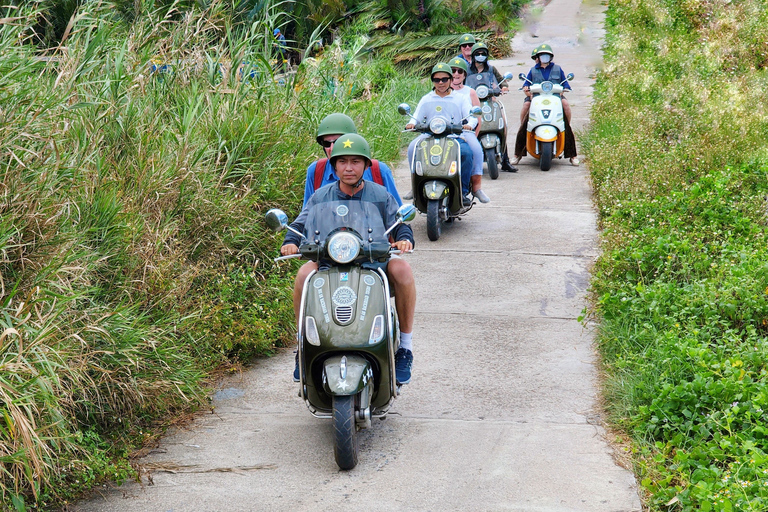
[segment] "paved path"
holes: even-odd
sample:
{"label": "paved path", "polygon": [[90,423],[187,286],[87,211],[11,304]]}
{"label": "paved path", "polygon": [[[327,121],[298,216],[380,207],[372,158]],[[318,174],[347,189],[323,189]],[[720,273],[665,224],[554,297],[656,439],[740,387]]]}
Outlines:
{"label": "paved path", "polygon": [[[632,473],[616,465],[600,426],[592,336],[575,320],[584,306],[590,266],[597,253],[597,236],[586,168],[573,168],[560,159],[547,174],[538,170],[529,156],[516,174],[503,173],[497,181],[486,180],[484,187],[493,202],[477,206],[465,219],[446,229],[438,242],[428,242],[424,217],[413,222],[418,250],[409,257],[418,283],[414,377],[385,421],[374,420],[374,428],[362,432],[360,463],[354,471],[340,472],[333,459],[330,422],[313,418],[298,397],[290,375],[294,364],[291,351],[260,362],[240,376],[228,380],[214,398],[215,411],[172,433],[142,463],[153,469],[152,484],[129,484],[73,508],[79,511],[323,511],[327,510],[412,511],[552,511],[624,512],[641,510]],[[516,74],[530,68],[530,48],[545,41],[553,45],[558,62],[575,75],[571,99],[577,131],[587,120],[592,72],[599,61],[601,6],[572,0],[552,0],[537,25],[531,25],[514,40],[515,56],[494,64]],[[518,119],[522,93],[514,91],[504,99],[510,121]],[[396,173],[400,190],[409,190],[407,170],[401,164]]]}

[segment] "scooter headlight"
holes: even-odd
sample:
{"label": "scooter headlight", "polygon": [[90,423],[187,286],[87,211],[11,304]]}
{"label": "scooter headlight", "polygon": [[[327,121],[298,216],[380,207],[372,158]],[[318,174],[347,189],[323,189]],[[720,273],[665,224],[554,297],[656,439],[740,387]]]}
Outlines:
{"label": "scooter headlight", "polygon": [[359,238],[353,234],[348,232],[340,232],[332,235],[328,243],[328,255],[336,262],[340,264],[346,264],[356,259],[360,252],[361,248],[361,244]]}
{"label": "scooter headlight", "polygon": [[553,83],[548,81],[546,81],[541,84],[541,88],[543,93],[550,93],[553,89]]}
{"label": "scooter headlight", "polygon": [[447,122],[444,118],[440,117],[435,117],[430,121],[429,128],[432,133],[436,135],[439,135],[446,131],[447,127]]}
{"label": "scooter headlight", "polygon": [[476,88],[476,93],[479,99],[485,99],[489,94],[489,89],[486,85],[481,85]]}

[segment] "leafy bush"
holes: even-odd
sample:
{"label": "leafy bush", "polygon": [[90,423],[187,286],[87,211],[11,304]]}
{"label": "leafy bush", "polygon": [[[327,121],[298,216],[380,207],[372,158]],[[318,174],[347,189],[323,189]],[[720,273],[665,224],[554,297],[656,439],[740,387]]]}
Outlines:
{"label": "leafy bush", "polygon": [[764,58],[760,51],[768,35],[765,23],[768,7],[759,3],[729,2],[676,2],[664,0],[615,0],[609,6],[605,70],[599,74],[591,128],[582,140],[588,157],[600,215],[604,251],[597,264],[593,281],[594,313],[601,318],[599,344],[607,377],[606,387],[612,421],[632,438],[637,472],[651,510],[768,510],[768,423],[764,412],[768,398],[768,257],[766,225],[768,182],[764,136],[768,128],[761,95],[766,78]]}
{"label": "leafy bush", "polygon": [[[416,96],[417,81],[355,51],[356,45],[336,43],[336,56],[305,66],[297,76],[273,74],[268,55],[256,46],[267,20],[256,21],[244,32],[230,25],[215,1],[206,11],[193,11],[171,24],[163,11],[127,23],[102,2],[85,2],[73,24],[66,47],[49,60],[40,60],[25,39],[27,23],[7,24],[0,33],[0,110],[4,119],[0,126],[0,500],[5,508],[53,508],[93,485],[130,474],[125,457],[131,448],[157,432],[167,418],[203,403],[206,381],[219,364],[270,352],[293,342],[292,267],[272,264],[282,237],[271,234],[261,220],[266,210],[277,205],[296,215],[301,205],[306,167],[321,153],[312,143],[319,119],[335,110],[350,113],[383,161],[400,157],[402,121],[393,104]],[[39,19],[34,2],[13,11],[22,21]]]}

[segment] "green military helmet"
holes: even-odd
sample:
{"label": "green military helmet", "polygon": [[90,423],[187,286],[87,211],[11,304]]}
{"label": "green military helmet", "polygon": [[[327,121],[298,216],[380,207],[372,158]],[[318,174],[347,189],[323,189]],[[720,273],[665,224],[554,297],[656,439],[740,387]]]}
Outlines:
{"label": "green military helmet", "polygon": [[472,34],[466,33],[461,36],[459,40],[459,44],[460,46],[464,44],[473,44],[473,46],[476,42],[475,38]]}
{"label": "green military helmet", "polygon": [[435,74],[440,72],[448,74],[450,78],[452,75],[451,66],[446,63],[441,62],[433,66],[430,76],[431,79]]}
{"label": "green military helmet", "polygon": [[489,53],[487,45],[483,43],[476,43],[472,48],[472,56],[474,57],[475,53],[476,53],[481,50],[485,50],[488,54]]}
{"label": "green military helmet", "polygon": [[371,154],[369,143],[361,136],[356,133],[348,133],[342,135],[335,143],[330,157],[331,165],[335,167],[335,162],[338,157],[343,156],[364,156],[367,160],[367,166],[370,166]]}
{"label": "green military helmet", "polygon": [[357,133],[357,132],[353,119],[346,115],[341,113],[334,113],[325,117],[319,124],[316,139],[318,143],[321,143],[321,138],[326,135],[334,135],[352,133]]}
{"label": "green military helmet", "polygon": [[459,57],[455,57],[457,58],[454,58],[449,61],[449,65],[453,68],[459,68],[463,70],[465,74],[469,74],[469,70],[466,62],[463,58]]}
{"label": "green military helmet", "polygon": [[540,45],[533,49],[531,56],[532,60],[536,60],[536,59],[540,54],[545,53],[551,55],[554,59],[554,53],[550,45],[545,43]]}

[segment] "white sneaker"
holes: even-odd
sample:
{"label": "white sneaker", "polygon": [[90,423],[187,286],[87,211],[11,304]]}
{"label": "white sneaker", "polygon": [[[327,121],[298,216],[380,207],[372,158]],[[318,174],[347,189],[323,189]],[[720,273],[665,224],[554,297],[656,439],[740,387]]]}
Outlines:
{"label": "white sneaker", "polygon": [[516,165],[520,162],[521,158],[520,156],[515,156],[509,160],[511,165]]}
{"label": "white sneaker", "polygon": [[478,199],[481,203],[490,203],[490,198],[480,189],[473,192],[473,196]]}
{"label": "white sneaker", "polygon": [[576,157],[571,157],[570,160],[571,165],[574,166],[579,166],[580,162],[578,158]]}

